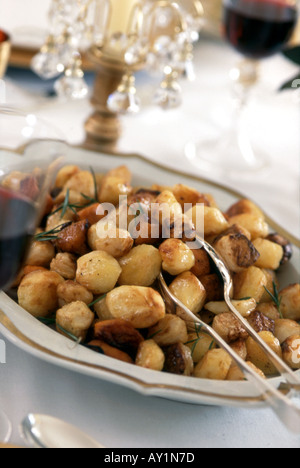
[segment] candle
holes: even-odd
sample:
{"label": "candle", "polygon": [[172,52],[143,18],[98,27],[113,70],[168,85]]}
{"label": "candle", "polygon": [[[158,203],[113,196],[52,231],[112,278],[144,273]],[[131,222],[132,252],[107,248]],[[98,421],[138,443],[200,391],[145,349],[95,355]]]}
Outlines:
{"label": "candle", "polygon": [[114,34],[118,33],[127,34],[130,30],[130,23],[134,9],[135,5],[139,4],[139,0],[110,0],[111,8],[111,13],[110,20],[108,26],[108,34]]}

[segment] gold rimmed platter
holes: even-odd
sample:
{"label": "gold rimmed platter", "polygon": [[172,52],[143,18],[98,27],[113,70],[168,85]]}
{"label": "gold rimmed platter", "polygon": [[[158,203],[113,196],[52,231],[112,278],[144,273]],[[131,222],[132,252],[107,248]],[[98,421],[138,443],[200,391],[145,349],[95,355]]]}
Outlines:
{"label": "gold rimmed platter", "polygon": [[[213,381],[156,372],[129,364],[98,354],[83,346],[77,344],[41,323],[19,306],[3,291],[0,295],[0,332],[4,338],[31,355],[48,362],[80,374],[111,382],[117,385],[124,386],[147,396],[154,396],[187,403],[221,406],[259,406],[264,404],[264,399],[256,388],[249,382]],[[203,192],[212,194],[221,208],[225,210],[243,196],[234,190],[212,182],[193,176],[184,175],[177,171],[173,171],[151,162],[138,155],[107,154],[95,152],[81,148],[69,148],[66,163],[78,164],[82,167],[92,167],[99,172],[104,173],[113,168],[126,163],[133,175],[133,184],[137,186],[151,186],[153,183],[170,186],[180,183],[192,186]],[[294,245],[294,255],[291,263],[282,270],[279,279],[282,287],[292,283],[299,282],[300,272],[300,241],[292,236],[289,236]],[[17,163],[23,155],[10,152],[0,151],[0,168],[9,167]],[[289,234],[270,219],[269,224],[273,230],[287,236]],[[52,145],[51,141],[33,144],[30,151],[41,151],[40,144]],[[275,387],[280,384],[280,379],[276,378],[270,380]]]}

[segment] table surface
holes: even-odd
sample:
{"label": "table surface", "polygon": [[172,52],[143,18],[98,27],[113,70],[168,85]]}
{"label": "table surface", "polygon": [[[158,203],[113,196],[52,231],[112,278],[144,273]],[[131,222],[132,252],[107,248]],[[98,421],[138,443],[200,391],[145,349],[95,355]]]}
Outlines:
{"label": "table surface", "polygon": [[[140,395],[130,390],[99,380],[83,376],[42,361],[25,353],[5,339],[6,349],[6,364],[0,364],[0,407],[4,409],[13,424],[12,444],[22,444],[18,429],[20,422],[28,412],[43,413],[63,418],[84,430],[109,448],[190,448],[215,447],[300,448],[300,438],[289,433],[268,408],[256,409],[194,406]],[[218,116],[224,116],[230,102],[230,82],[227,71],[236,63],[238,56],[226,46],[213,39],[203,39],[196,50],[195,56],[197,79],[191,83],[182,83],[184,103],[180,109],[166,112],[151,105],[149,97],[153,91],[155,79],[144,72],[138,73],[137,82],[144,109],[138,116],[122,118],[123,134],[118,145],[118,151],[139,153],[162,164],[193,174],[198,171],[184,158],[184,147],[187,142],[196,140],[207,122],[216,111]],[[283,82],[295,75],[296,67],[280,55],[264,62],[261,66],[261,80],[253,91],[248,111],[249,127],[271,155],[272,164],[268,172],[243,179],[206,174],[208,178],[219,181],[244,193],[263,206],[268,214],[296,236],[300,238],[299,207],[299,111],[295,92],[278,93],[278,89]],[[45,119],[59,129],[70,143],[78,144],[83,137],[83,123],[92,111],[89,101],[65,103],[51,96],[52,83],[42,83],[25,70],[9,70],[6,78],[8,103],[27,110]]]}

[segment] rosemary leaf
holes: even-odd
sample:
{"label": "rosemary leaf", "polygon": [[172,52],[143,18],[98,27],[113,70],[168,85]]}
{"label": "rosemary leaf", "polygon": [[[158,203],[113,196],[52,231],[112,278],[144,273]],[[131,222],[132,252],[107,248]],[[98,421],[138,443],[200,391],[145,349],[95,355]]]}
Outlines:
{"label": "rosemary leaf", "polygon": [[98,298],[88,305],[89,308],[93,307],[96,304],[106,298],[107,294],[104,295]]}
{"label": "rosemary leaf", "polygon": [[281,306],[282,298],[279,297],[279,294],[277,286],[275,282],[273,281],[273,293],[266,287],[264,286],[265,291],[268,293],[275,305],[276,306],[281,318],[283,318],[283,316],[281,310]]}
{"label": "rosemary leaf", "polygon": [[91,167],[90,166],[90,171],[93,177],[94,187],[94,203],[99,202],[98,193],[97,182],[95,173],[93,168]]}

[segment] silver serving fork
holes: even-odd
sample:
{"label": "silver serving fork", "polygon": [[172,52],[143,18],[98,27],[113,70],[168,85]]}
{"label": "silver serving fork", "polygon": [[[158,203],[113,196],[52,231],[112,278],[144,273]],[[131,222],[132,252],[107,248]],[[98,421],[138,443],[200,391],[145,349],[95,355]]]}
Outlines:
{"label": "silver serving fork", "polygon": [[203,247],[215,264],[223,279],[224,283],[224,292],[225,302],[234,315],[242,324],[249,334],[262,348],[266,353],[281,375],[285,380],[284,384],[276,388],[269,381],[262,378],[217,334],[215,330],[196,316],[180,301],[172,294],[164,278],[163,273],[158,277],[161,293],[166,303],[167,309],[170,313],[176,313],[182,317],[185,321],[200,325],[202,331],[206,332],[214,339],[217,344],[227,352],[243,372],[246,378],[250,381],[262,392],[262,396],[289,430],[300,435],[300,408],[291,398],[295,392],[300,391],[300,380],[296,374],[276,355],[235,308],[232,304],[230,294],[233,286],[230,274],[224,262],[210,244],[197,236],[198,243]]}

